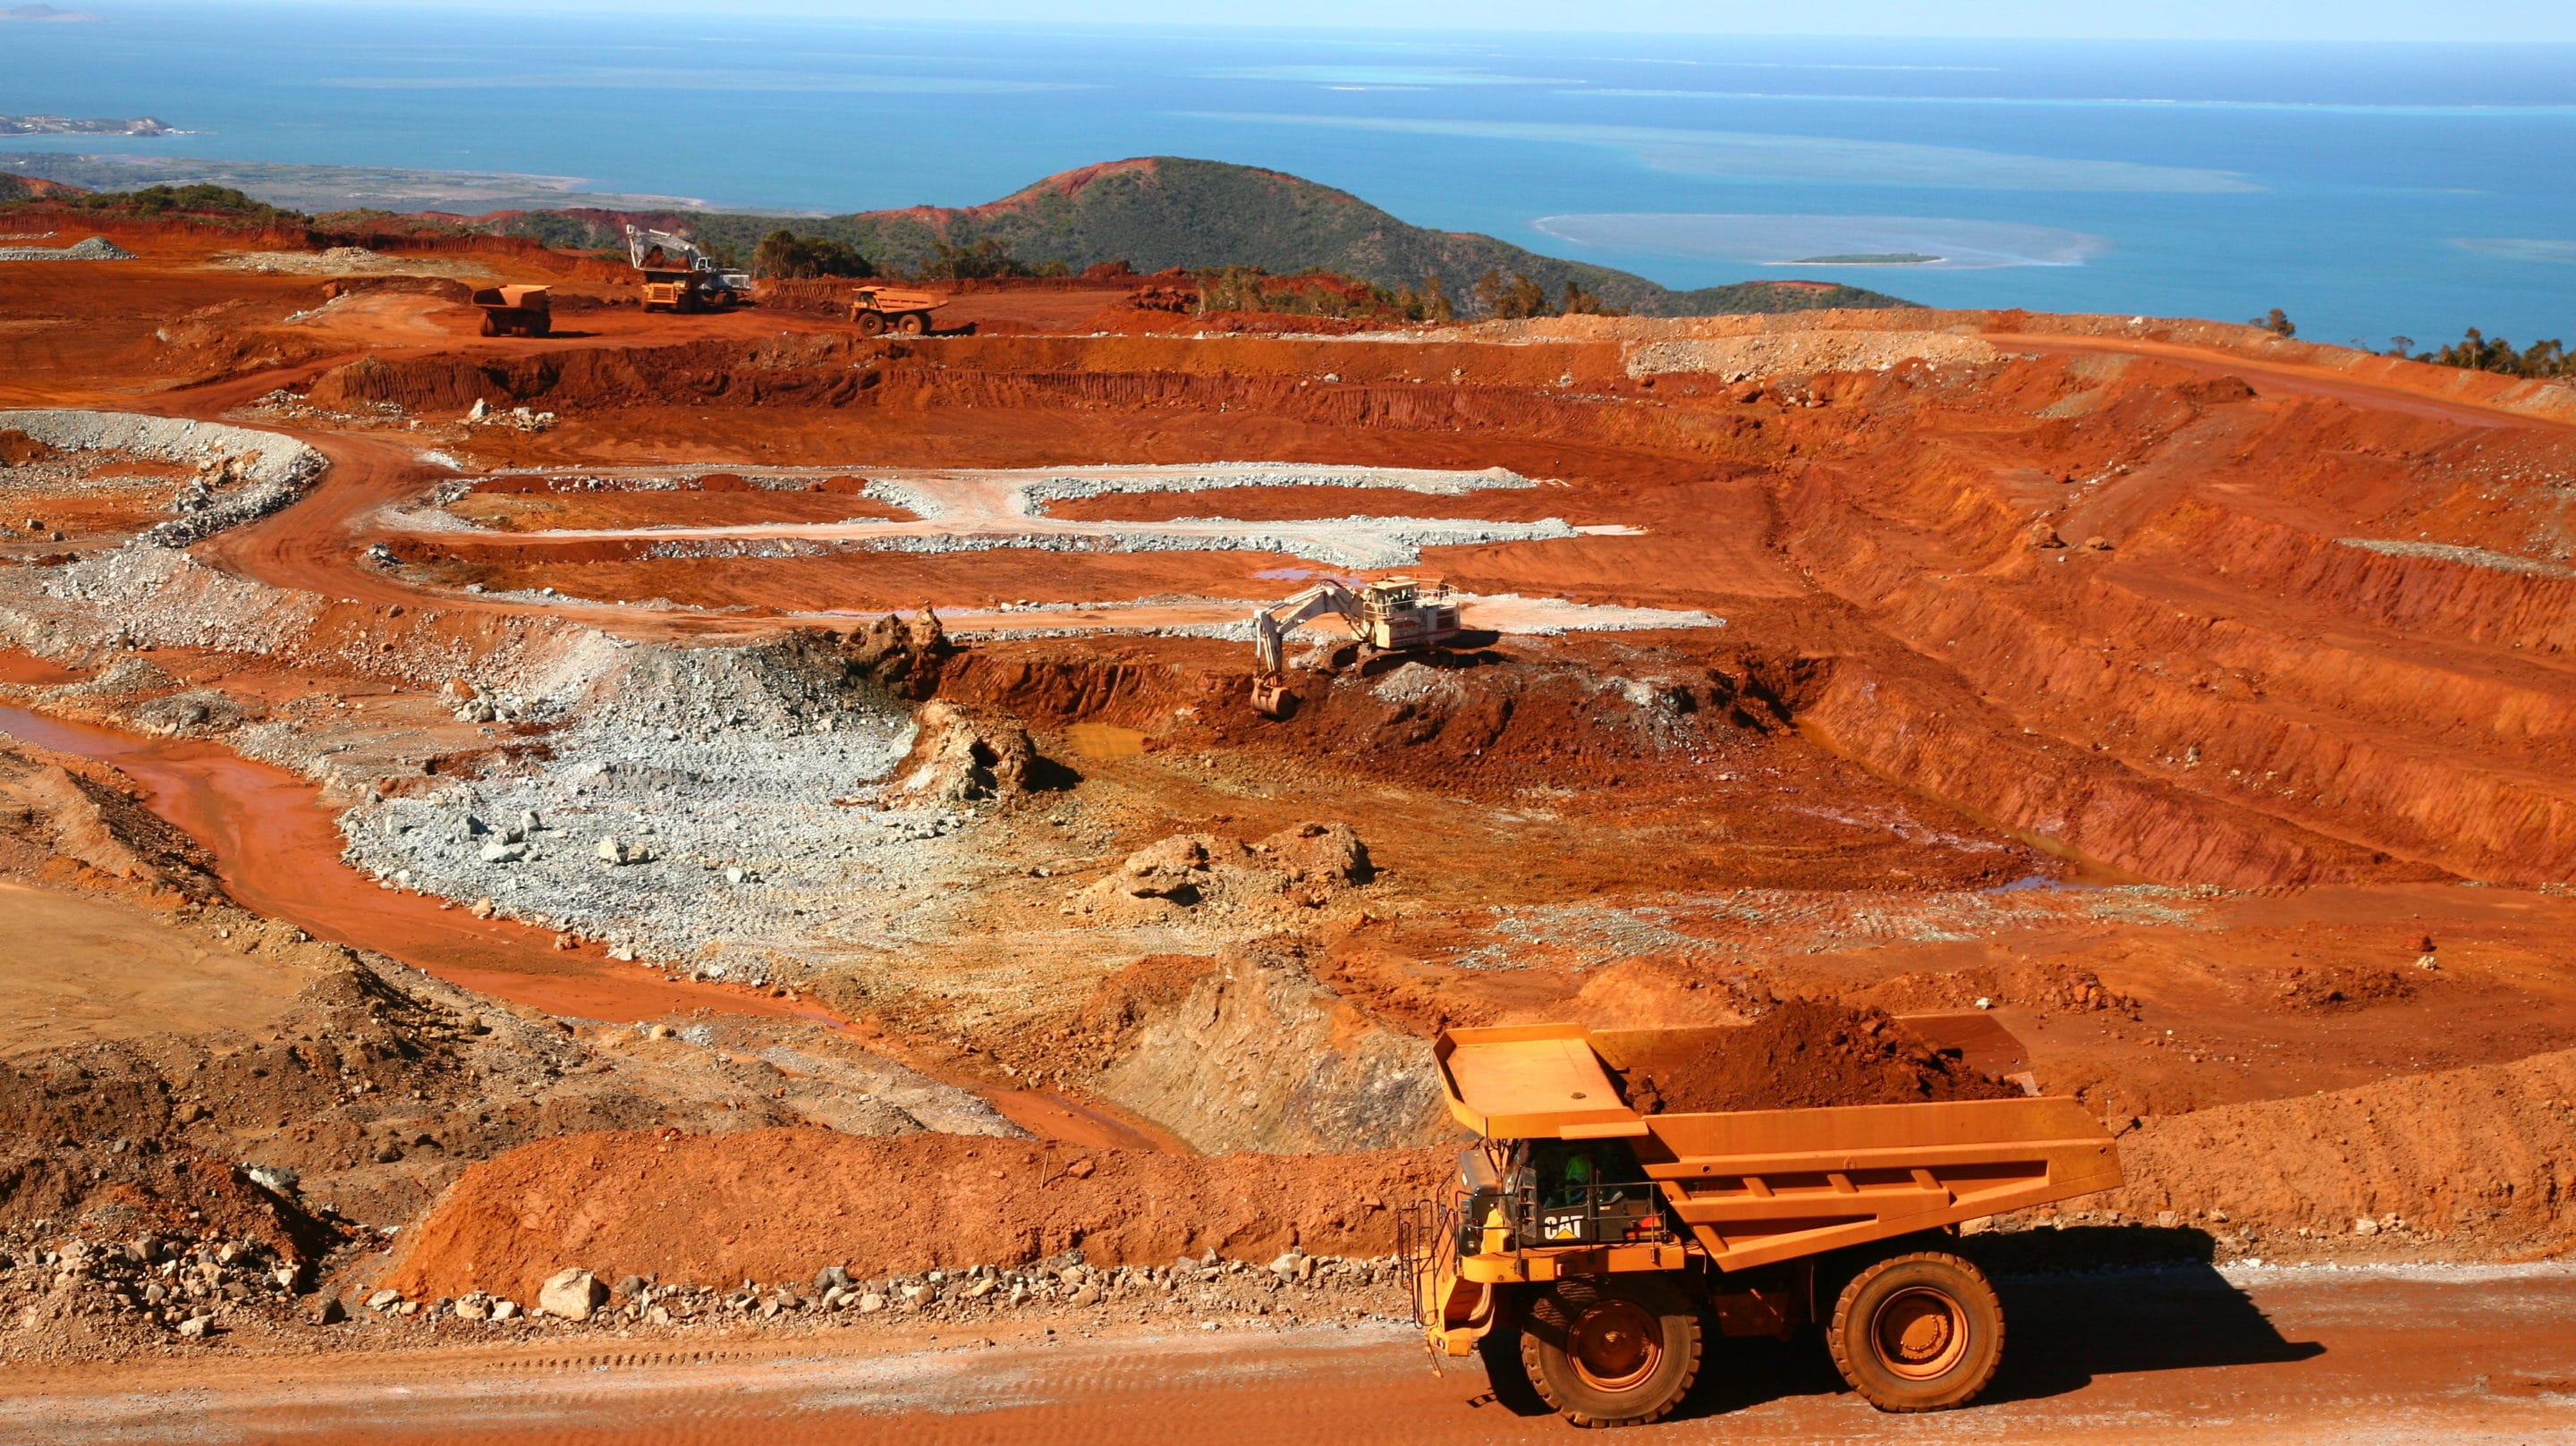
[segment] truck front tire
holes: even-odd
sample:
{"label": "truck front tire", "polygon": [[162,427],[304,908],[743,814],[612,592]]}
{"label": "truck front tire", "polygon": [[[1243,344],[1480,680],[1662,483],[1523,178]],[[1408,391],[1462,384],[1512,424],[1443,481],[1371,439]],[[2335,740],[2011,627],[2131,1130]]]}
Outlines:
{"label": "truck front tire", "polygon": [[1847,1382],[1881,1412],[1919,1412],[1962,1406],[1984,1390],[1999,1365],[2005,1335],[2002,1307],[1991,1285],[1974,1264],[1955,1254],[1935,1251],[1891,1256],[1865,1268],[1840,1292],[1826,1336],[1835,1364]]}
{"label": "truck front tire", "polygon": [[1546,1402],[1572,1423],[1584,1427],[1641,1425],[1660,1420],[1678,1406],[1696,1381],[1704,1353],[1701,1315],[1688,1298],[1668,1283],[1642,1273],[1568,1278],[1529,1300],[1521,1327],[1521,1358],[1531,1384]]}

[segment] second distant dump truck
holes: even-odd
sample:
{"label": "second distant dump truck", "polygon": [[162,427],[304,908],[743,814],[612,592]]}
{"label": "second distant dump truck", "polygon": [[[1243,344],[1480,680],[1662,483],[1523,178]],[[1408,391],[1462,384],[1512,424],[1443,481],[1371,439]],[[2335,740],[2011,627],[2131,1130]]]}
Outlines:
{"label": "second distant dump truck", "polygon": [[471,293],[470,302],[482,310],[481,335],[488,337],[501,336],[546,337],[551,331],[550,287],[540,285],[504,285],[477,289]]}
{"label": "second distant dump truck", "polygon": [[2073,1098],[2036,1098],[1712,1113],[1639,1114],[1619,1087],[1623,1061],[1645,1057],[1662,1031],[1594,1031],[1566,1024],[1447,1031],[1434,1046],[1451,1114],[1479,1137],[1450,1192],[1409,1215],[1403,1247],[1419,1321],[1437,1358],[1483,1353],[1489,1371],[1523,1373],[1548,1404],[1578,1426],[1637,1425],[1668,1415],[1697,1379],[1708,1337],[1785,1337],[1818,1328],[1843,1379],[1880,1410],[1910,1412],[1965,1405],[1992,1379],[2005,1340],[2003,1308],[1983,1272],[1958,1249],[1956,1226],[1971,1219],[2110,1189],[2123,1183],[2113,1141]]}
{"label": "second distant dump truck", "polygon": [[890,330],[907,335],[926,335],[932,328],[932,312],[948,303],[948,299],[931,293],[892,287],[871,285],[857,288],[851,303],[850,318],[865,335],[875,336]]}

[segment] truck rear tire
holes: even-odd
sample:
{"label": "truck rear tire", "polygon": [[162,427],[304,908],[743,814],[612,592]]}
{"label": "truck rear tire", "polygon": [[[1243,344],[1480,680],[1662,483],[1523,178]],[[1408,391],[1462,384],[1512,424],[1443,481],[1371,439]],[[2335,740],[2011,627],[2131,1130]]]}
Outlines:
{"label": "truck rear tire", "polygon": [[1639,1425],[1661,1420],[1680,1404],[1696,1380],[1703,1356],[1703,1329],[1699,1312],[1681,1292],[1666,1282],[1642,1274],[1572,1277],[1530,1300],[1522,1321],[1520,1354],[1530,1382],[1546,1403],[1581,1428]]}
{"label": "truck rear tire", "polygon": [[912,336],[923,336],[928,330],[928,317],[920,313],[908,313],[898,318],[895,323],[896,330],[905,335]]}
{"label": "truck rear tire", "polygon": [[1974,1264],[1952,1253],[1933,1251],[1891,1256],[1865,1268],[1840,1292],[1826,1336],[1836,1366],[1851,1387],[1882,1412],[1918,1412],[1966,1405],[1987,1386],[1999,1365],[2005,1334],[2003,1311],[1992,1286]]}

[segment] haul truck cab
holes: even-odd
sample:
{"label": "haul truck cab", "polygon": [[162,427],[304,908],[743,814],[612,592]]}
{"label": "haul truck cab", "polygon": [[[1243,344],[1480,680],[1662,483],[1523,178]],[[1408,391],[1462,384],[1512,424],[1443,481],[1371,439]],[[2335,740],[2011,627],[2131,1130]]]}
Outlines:
{"label": "haul truck cab", "polygon": [[1451,1114],[1477,1136],[1449,1193],[1410,1213],[1403,1247],[1419,1321],[1436,1358],[1482,1353],[1490,1371],[1522,1370],[1546,1402],[1579,1426],[1639,1425],[1667,1416],[1696,1381],[1708,1335],[1785,1337],[1818,1326],[1842,1376],[1881,1411],[1924,1411],[1967,1404],[1993,1377],[2005,1338],[2002,1305],[1981,1270],[1954,1249],[1961,1221],[2114,1188],[2123,1182],[2112,1140],[2071,1097],[1720,1113],[1640,1115],[1625,1103],[1616,1072],[1662,1033],[1545,1025],[1447,1031],[1434,1046]]}

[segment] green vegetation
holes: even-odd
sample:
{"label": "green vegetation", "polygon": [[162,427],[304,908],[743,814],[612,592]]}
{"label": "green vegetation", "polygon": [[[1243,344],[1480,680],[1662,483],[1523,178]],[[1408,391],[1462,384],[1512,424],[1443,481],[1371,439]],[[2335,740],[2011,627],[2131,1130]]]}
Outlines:
{"label": "green vegetation", "polygon": [[[1126,261],[1138,272],[1251,268],[1275,278],[1333,272],[1386,290],[1392,313],[1441,320],[1456,311],[1486,315],[1473,290],[1488,273],[1525,278],[1543,294],[1529,315],[1551,310],[1545,299],[1572,295],[1601,310],[1660,316],[1911,304],[1867,289],[1758,282],[1678,293],[1631,273],[1541,255],[1495,238],[1415,227],[1345,192],[1277,172],[1210,161],[1163,157],[1108,164],[1052,177],[989,205],[950,210],[921,208],[799,220],[797,234],[845,243],[883,274],[931,280],[1076,273],[1102,262]],[[780,225],[775,218],[717,213],[572,211],[519,213],[496,220],[492,229],[569,249],[620,247],[626,222],[691,234],[713,249],[721,243],[749,252]]]}
{"label": "green vegetation", "polygon": [[[623,259],[627,223],[688,234],[719,259],[754,258],[772,235],[788,229],[799,246],[787,263],[833,275],[859,257],[873,274],[936,280],[1071,275],[1103,263],[1127,262],[1139,273],[1255,268],[1273,279],[1331,273],[1383,291],[1385,314],[1434,320],[1491,314],[1474,289],[1490,273],[1513,287],[1505,305],[1533,315],[1565,310],[1662,315],[1904,306],[1911,303],[1859,288],[1764,281],[1678,292],[1631,273],[1539,254],[1493,237],[1413,226],[1345,192],[1278,172],[1203,160],[1161,157],[1108,163],[1051,177],[992,204],[954,209],[925,207],[793,220],[764,215],[588,207],[500,212],[473,220],[418,219],[408,230],[434,225],[529,239],[557,249]],[[301,224],[305,218],[220,185],[159,185],[79,202],[92,208],[271,224]],[[104,163],[52,156],[48,172],[73,184],[96,185],[114,172]],[[256,167],[257,184],[287,194],[316,167]],[[333,213],[333,227],[378,233],[399,229],[393,219],[367,211]],[[1374,292],[1353,314],[1379,314]],[[1541,294],[1531,302],[1518,286],[1524,280]],[[0,200],[17,187],[0,176]]]}
{"label": "green vegetation", "polygon": [[60,198],[59,204],[76,209],[114,212],[141,217],[190,216],[213,216],[263,223],[302,225],[308,218],[301,213],[269,205],[231,187],[200,183],[180,185],[157,184],[130,191],[101,192]]}
{"label": "green vegetation", "polygon": [[1619,316],[1627,313],[1623,310],[1605,305],[1599,296],[1582,288],[1579,283],[1569,280],[1566,284],[1558,308],[1561,314]]}
{"label": "green vegetation", "polygon": [[359,208],[316,214],[310,219],[314,229],[331,233],[418,236],[461,236],[477,234],[473,228],[460,219],[451,217],[395,212],[377,208]]}
{"label": "green vegetation", "polygon": [[1319,270],[1278,277],[1258,267],[1234,266],[1199,272],[1199,313],[1251,312],[1324,317],[1378,323],[1451,320],[1451,304],[1435,278],[1427,278],[1422,289],[1403,287],[1391,289],[1357,278]]}
{"label": "green vegetation", "polygon": [[[1473,293],[1479,314],[1488,319],[1511,320],[1551,314],[1545,289],[1525,274],[1515,271],[1507,280],[1499,270],[1489,270],[1475,282]],[[1571,287],[1577,284],[1570,280],[1566,284]]]}
{"label": "green vegetation", "polygon": [[760,241],[753,254],[753,269],[760,275],[792,279],[827,277],[870,277],[876,274],[873,264],[847,243],[826,237],[802,237],[784,228],[773,231]]}
{"label": "green vegetation", "polygon": [[[2576,379],[2576,359],[2559,339],[2542,340],[2518,350],[2507,339],[2485,337],[2478,328],[2469,328],[2461,341],[2434,350],[2411,354],[2416,361],[2535,379]],[[2405,357],[2413,345],[2412,338],[2392,337],[2391,355]]]}
{"label": "green vegetation", "polygon": [[579,213],[555,212],[526,212],[510,216],[493,228],[498,234],[523,237],[557,249],[601,251],[614,250],[624,259],[623,231],[615,227],[603,228]]}
{"label": "green vegetation", "polygon": [[2273,307],[2265,317],[2251,319],[2248,324],[2283,338],[2295,337],[2296,327],[2282,308]]}
{"label": "green vegetation", "polygon": [[1007,242],[988,236],[963,246],[942,240],[933,240],[931,258],[917,267],[913,274],[921,279],[959,280],[1032,276],[1039,273],[1018,259]]}
{"label": "green vegetation", "polygon": [[12,194],[0,193],[0,199],[13,204],[42,204],[71,210],[146,218],[212,220],[238,224],[304,226],[309,219],[304,214],[265,204],[233,188],[209,184],[153,185],[133,190],[35,196],[16,178],[7,178]]}
{"label": "green vegetation", "polygon": [[1915,306],[1910,302],[1864,288],[1799,281],[1747,281],[1668,295],[1669,300],[1644,314],[1675,315],[1765,314],[1830,309],[1878,309]]}
{"label": "green vegetation", "polygon": [[1438,275],[1425,275],[1418,291],[1412,287],[1400,287],[1395,294],[1395,303],[1408,320],[1448,323],[1454,320],[1454,307]]}

